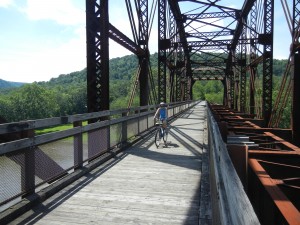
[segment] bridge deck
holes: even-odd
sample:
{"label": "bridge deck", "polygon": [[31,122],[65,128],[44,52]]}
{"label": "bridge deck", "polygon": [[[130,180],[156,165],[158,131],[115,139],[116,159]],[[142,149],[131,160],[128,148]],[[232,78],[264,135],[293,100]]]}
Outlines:
{"label": "bridge deck", "polygon": [[10,224],[130,224],[211,224],[211,208],[209,178],[206,119],[206,113],[205,104],[200,104],[183,114],[172,123],[169,135],[169,146],[157,149],[153,142],[153,137],[142,141],[131,148],[123,152],[115,158],[113,162],[103,167],[94,170],[71,185],[15,220]]}

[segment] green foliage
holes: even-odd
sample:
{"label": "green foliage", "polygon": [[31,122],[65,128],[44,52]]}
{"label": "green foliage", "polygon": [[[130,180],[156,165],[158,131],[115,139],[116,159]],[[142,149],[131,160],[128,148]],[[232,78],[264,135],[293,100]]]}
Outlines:
{"label": "green foliage", "polygon": [[193,89],[193,98],[195,99],[199,99],[206,100],[212,103],[221,104],[222,104],[223,100],[223,86],[221,82],[222,81],[198,81],[194,84]]}
{"label": "green foliage", "polygon": [[[206,100],[213,103],[222,104],[223,102],[223,84],[219,81],[197,81],[193,87],[193,99],[201,99]],[[276,99],[280,88],[282,76],[284,73],[287,61],[288,60],[277,60],[275,59],[273,63],[273,91],[272,95],[273,105],[274,105]],[[284,110],[280,122],[279,127],[284,128],[290,128],[291,102],[291,95]],[[262,91],[262,76],[261,78],[262,70],[262,65],[259,64],[257,73],[260,77],[258,76],[255,84],[256,90],[255,97],[261,101]],[[249,93],[249,78],[248,76],[246,88],[247,96]],[[249,99],[247,99],[247,104],[249,104]]]}
{"label": "green foliage", "polygon": [[[60,74],[57,78],[53,78],[47,82],[38,82],[30,84],[24,84],[20,87],[0,88],[0,115],[10,122],[29,119],[35,119],[85,113],[87,112],[87,82],[86,69],[66,74]],[[134,55],[130,55],[110,60],[110,91],[109,96],[111,109],[126,108],[127,106],[138,65],[138,58]],[[193,87],[193,95],[194,99],[204,99],[214,103],[222,104],[223,98],[223,84],[219,81],[197,81]],[[274,60],[273,68],[274,72],[274,87],[273,100],[275,99],[276,91],[279,89],[280,79],[285,67],[286,60]],[[158,53],[150,55],[151,69],[156,86],[158,73],[157,62]],[[213,54],[210,55],[193,55],[192,60],[203,59],[204,57],[208,60],[213,60],[214,56]],[[132,106],[139,106],[139,92],[137,89]],[[289,122],[289,116],[285,116],[282,122],[283,126]]]}
{"label": "green foliage", "polygon": [[35,83],[22,86],[20,89],[13,91],[9,97],[9,100],[11,105],[10,114],[14,120],[21,120],[25,118],[28,119],[39,119],[47,117],[51,117],[55,115],[59,108],[59,106],[55,100],[54,96],[54,92],[46,89],[40,86]]}
{"label": "green foliage", "polygon": [[16,87],[19,87],[25,84],[26,83],[19,82],[15,82],[7,81],[0,79],[0,89],[4,89]]}
{"label": "green foliage", "polygon": [[[0,83],[5,83],[7,88],[0,88],[0,116],[3,116],[8,122],[32,119],[37,119],[51,117],[87,113],[87,73],[86,68],[80,71],[74,72],[67,74],[60,74],[57,78],[53,78],[47,82],[36,82],[32,84],[27,84],[19,88],[14,88],[13,82],[8,82],[4,81]],[[136,72],[138,63],[137,57],[132,55],[122,57],[110,60],[110,109],[126,108],[128,103],[129,95],[131,91],[132,78]],[[136,96],[133,103],[137,105],[138,100]],[[157,57],[157,54],[151,56],[153,61],[153,57]]]}

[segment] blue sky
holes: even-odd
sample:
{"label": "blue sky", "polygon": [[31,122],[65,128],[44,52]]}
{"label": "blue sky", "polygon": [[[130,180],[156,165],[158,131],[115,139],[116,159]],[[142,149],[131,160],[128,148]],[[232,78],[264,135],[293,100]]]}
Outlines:
{"label": "blue sky", "polygon": [[[61,74],[65,74],[81,70],[86,67],[85,13],[85,0],[0,0],[0,79],[11,81],[23,82],[46,81]],[[274,40],[275,44],[274,57],[280,59],[288,57],[291,40],[283,12],[279,4],[280,0],[275,0],[275,27]],[[110,22],[130,37],[130,29],[125,6],[124,0],[109,0],[110,8]],[[131,53],[117,44],[110,40],[110,58],[120,57]],[[242,0],[221,0],[219,4],[231,7],[241,8]],[[157,40],[157,32],[154,28],[150,36],[154,37],[150,47],[151,54],[156,52]]]}

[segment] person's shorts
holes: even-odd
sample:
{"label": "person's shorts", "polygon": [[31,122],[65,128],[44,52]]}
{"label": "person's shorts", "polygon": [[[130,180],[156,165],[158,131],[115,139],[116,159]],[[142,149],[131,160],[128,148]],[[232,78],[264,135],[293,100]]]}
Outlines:
{"label": "person's shorts", "polygon": [[161,120],[163,128],[166,128],[167,126],[167,120],[165,119],[163,119]]}

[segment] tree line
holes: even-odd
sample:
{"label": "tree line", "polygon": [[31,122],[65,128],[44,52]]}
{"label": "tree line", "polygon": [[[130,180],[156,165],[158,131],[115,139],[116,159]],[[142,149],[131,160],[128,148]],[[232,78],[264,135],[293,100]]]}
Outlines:
{"label": "tree line", "polygon": [[[4,118],[9,122],[33,119],[39,119],[53,117],[76,114],[87,113],[87,106],[86,69],[68,74],[63,74],[46,82],[36,82],[29,84],[25,84],[20,87],[15,87],[7,89],[0,88],[0,116]],[[131,90],[133,79],[138,63],[136,56],[130,55],[110,60],[110,109],[126,108]],[[193,88],[193,95],[194,99],[203,99],[212,102],[222,104],[223,96],[223,84],[219,81],[197,81]],[[275,88],[280,84],[280,77],[283,72],[286,61],[282,60],[274,60],[274,77]],[[152,70],[155,79],[157,76],[157,53],[150,55],[152,64]],[[138,96],[134,101],[134,105],[138,105]]]}

